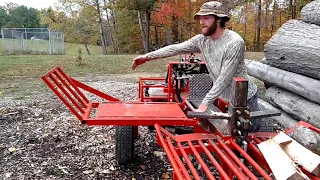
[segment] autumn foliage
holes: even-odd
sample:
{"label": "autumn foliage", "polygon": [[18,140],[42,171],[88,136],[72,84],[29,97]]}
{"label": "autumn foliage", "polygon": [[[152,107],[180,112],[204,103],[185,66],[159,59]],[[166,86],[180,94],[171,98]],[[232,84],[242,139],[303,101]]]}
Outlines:
{"label": "autumn foliage", "polygon": [[[199,33],[200,29],[199,23],[193,19],[194,14],[198,11],[201,5],[209,0],[134,0],[94,0],[99,3],[101,8],[102,25],[103,31],[106,35],[108,50],[112,49],[112,53],[131,53],[151,51],[170,44],[182,42]],[[248,51],[262,51],[264,45],[276,32],[279,27],[289,19],[298,19],[301,9],[312,0],[300,0],[298,1],[286,0],[222,0],[221,1],[232,16],[231,20],[228,22],[227,27],[237,32],[242,36],[246,43]],[[99,26],[96,21],[89,23],[98,17],[97,7],[92,4],[93,0],[64,0],[69,3],[60,4],[62,11],[53,12],[53,10],[42,13],[42,21],[53,27],[59,28],[66,31],[66,39],[71,42],[80,40],[86,43],[101,44],[100,31]],[[72,9],[71,3],[78,4],[82,8],[69,12],[65,12],[66,9]],[[78,26],[69,26],[73,22],[78,22],[81,24],[81,33]],[[57,21],[53,21],[51,15],[54,15]],[[77,39],[74,32],[80,33]],[[93,33],[89,36],[84,36],[88,32]],[[80,19],[78,14],[84,14]],[[66,18],[66,14],[73,15]],[[58,17],[62,14],[63,18]],[[80,23],[82,20],[86,23]],[[84,8],[87,11],[83,12]]]}

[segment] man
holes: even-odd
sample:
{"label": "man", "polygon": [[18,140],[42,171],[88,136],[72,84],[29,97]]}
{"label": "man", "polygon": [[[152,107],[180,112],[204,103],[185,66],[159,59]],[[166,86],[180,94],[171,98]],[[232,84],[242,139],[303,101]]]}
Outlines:
{"label": "man", "polygon": [[[199,34],[186,41],[179,44],[170,45],[155,51],[137,57],[133,60],[132,69],[133,70],[138,66],[148,61],[183,54],[194,52],[201,52],[204,57],[205,62],[211,78],[214,83],[211,89],[205,97],[196,112],[205,112],[207,109],[209,104],[212,104],[215,99],[219,97],[230,102],[231,100],[231,93],[233,77],[242,77],[249,80],[244,62],[245,48],[245,44],[240,35],[233,31],[225,28],[225,24],[231,19],[224,11],[221,2],[211,1],[204,4],[200,8],[199,12],[195,14],[194,19],[199,20],[202,30],[202,34]],[[257,95],[256,97],[257,89],[255,84],[249,81],[248,86],[248,103],[252,111],[258,110]],[[260,128],[257,123],[253,123],[251,131],[256,131]]]}

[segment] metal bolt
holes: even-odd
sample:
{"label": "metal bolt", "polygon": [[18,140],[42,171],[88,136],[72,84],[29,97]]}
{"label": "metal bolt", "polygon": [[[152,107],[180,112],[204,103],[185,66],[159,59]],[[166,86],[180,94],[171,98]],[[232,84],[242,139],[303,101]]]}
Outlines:
{"label": "metal bolt", "polygon": [[236,110],[236,113],[240,115],[241,113],[241,111],[240,110]]}
{"label": "metal bolt", "polygon": [[242,136],[241,135],[241,131],[239,130],[238,130],[238,135]]}
{"label": "metal bolt", "polygon": [[236,129],[235,129],[233,130],[233,134],[235,134],[239,131]]}
{"label": "metal bolt", "polygon": [[248,115],[251,113],[247,110],[243,111]]}
{"label": "metal bolt", "polygon": [[201,126],[202,128],[203,124],[202,122],[198,122],[197,124],[200,128]]}
{"label": "metal bolt", "polygon": [[245,152],[246,150],[247,152],[248,147],[248,143],[246,141],[242,141],[243,146],[242,146]]}
{"label": "metal bolt", "polygon": [[241,122],[239,121],[237,121],[237,126],[240,127],[241,126]]}

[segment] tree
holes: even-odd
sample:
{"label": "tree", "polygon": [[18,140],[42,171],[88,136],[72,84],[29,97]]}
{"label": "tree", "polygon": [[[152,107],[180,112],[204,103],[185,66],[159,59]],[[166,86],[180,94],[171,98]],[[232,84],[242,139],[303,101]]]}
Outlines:
{"label": "tree", "polygon": [[100,40],[100,43],[102,47],[103,54],[107,54],[107,42],[105,33],[106,33],[104,25],[103,27],[104,22],[101,13],[101,4],[100,0],[59,0],[59,4],[60,2],[63,8],[64,6],[65,12],[66,10],[70,11],[71,14],[78,11],[87,6],[94,7],[96,11],[96,15],[98,24]]}
{"label": "tree", "polygon": [[155,0],[134,0],[136,1],[128,0],[117,1],[119,8],[122,9],[134,10],[137,12],[139,24],[140,26],[140,31],[143,43],[144,51],[145,53],[149,52],[150,44],[150,29],[151,9],[153,6],[155,2]]}
{"label": "tree", "polygon": [[107,26],[109,30],[110,33],[109,33],[112,43],[113,48],[113,52],[116,53],[116,50],[118,53],[122,53],[122,49],[119,43],[119,37],[117,20],[116,11],[116,5],[114,0],[104,0],[104,9],[106,13],[107,22]]}
{"label": "tree", "polygon": [[[8,3],[5,9],[3,6],[0,11],[0,16],[4,16],[4,19],[1,18],[1,22],[3,23],[3,27],[16,28],[23,28],[21,27],[30,28],[36,28],[40,27],[40,21],[39,12],[37,9],[33,8],[29,8],[25,6],[19,6],[16,4],[12,3]],[[8,12],[6,16],[5,15],[6,12]]]}
{"label": "tree", "polygon": [[0,29],[6,25],[9,17],[8,16],[8,15],[5,8],[0,6]]}
{"label": "tree", "polygon": [[258,15],[257,22],[257,26],[256,30],[257,28],[257,34],[256,32],[257,36],[256,46],[255,50],[259,52],[260,50],[260,37],[261,33],[260,35],[261,25],[261,12],[262,0],[258,0]]}
{"label": "tree", "polygon": [[101,16],[100,7],[99,0],[95,0],[95,4],[98,16],[98,20],[100,33],[101,42],[103,51],[103,54],[107,54],[107,46],[106,37],[104,32],[103,23]]}
{"label": "tree", "polygon": [[98,33],[98,31],[95,27],[97,26],[97,24],[95,20],[96,14],[95,10],[93,7],[87,6],[82,9],[74,22],[74,36],[78,43],[84,44],[85,47],[88,54],[90,55],[90,50],[89,52],[88,44],[93,42],[95,41],[95,37],[94,35]]}

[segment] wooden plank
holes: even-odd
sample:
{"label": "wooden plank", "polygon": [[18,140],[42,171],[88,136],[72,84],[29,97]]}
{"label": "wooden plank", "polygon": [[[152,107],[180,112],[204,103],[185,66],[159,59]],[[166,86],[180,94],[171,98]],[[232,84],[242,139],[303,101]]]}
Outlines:
{"label": "wooden plank", "polygon": [[272,171],[272,172],[277,180],[299,180],[308,179],[307,176],[300,172],[295,164],[290,158],[282,149],[276,141],[275,142],[272,138],[268,140],[257,145],[263,155]]}
{"label": "wooden plank", "polygon": [[320,156],[314,153],[306,148],[290,137],[281,131],[280,133],[272,139],[277,142],[284,151],[292,160],[305,168],[308,172],[312,173],[318,177],[320,177]]}

